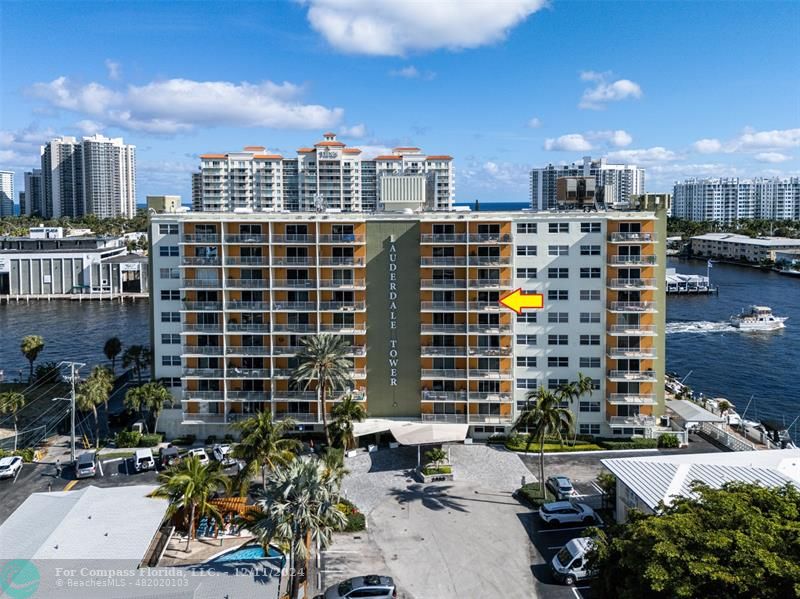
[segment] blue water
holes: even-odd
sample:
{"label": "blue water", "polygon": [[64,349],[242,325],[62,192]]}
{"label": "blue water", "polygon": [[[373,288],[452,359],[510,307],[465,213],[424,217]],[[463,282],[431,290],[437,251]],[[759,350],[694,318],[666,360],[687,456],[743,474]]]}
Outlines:
{"label": "blue water", "polygon": [[285,559],[285,555],[270,545],[268,555],[262,546],[256,545],[249,545],[244,547],[228,552],[213,559],[210,563],[242,562],[245,561],[261,561],[266,558],[270,561],[274,561],[282,566]]}

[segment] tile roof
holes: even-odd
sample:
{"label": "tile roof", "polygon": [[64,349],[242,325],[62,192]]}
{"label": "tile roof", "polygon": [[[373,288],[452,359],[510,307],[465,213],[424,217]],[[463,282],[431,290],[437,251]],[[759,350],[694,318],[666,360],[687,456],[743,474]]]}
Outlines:
{"label": "tile roof", "polygon": [[431,156],[427,156],[426,160],[430,161],[435,160],[443,160],[447,161],[452,160],[452,157],[447,155],[429,155]]}

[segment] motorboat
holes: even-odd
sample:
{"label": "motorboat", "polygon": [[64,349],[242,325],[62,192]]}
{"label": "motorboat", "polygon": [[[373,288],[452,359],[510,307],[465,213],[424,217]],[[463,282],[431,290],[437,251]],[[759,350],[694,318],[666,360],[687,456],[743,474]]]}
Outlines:
{"label": "motorboat", "polygon": [[771,331],[785,328],[785,322],[789,317],[780,317],[773,315],[771,308],[766,306],[755,306],[755,305],[735,316],[731,317],[730,321],[733,326],[738,328],[743,331]]}

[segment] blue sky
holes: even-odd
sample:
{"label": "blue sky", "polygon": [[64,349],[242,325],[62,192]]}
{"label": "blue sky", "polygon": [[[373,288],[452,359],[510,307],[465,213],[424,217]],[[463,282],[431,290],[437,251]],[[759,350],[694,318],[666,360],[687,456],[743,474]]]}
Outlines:
{"label": "blue sky", "polygon": [[190,176],[201,153],[232,151],[247,145],[264,145],[287,156],[321,138],[322,131],[335,130],[346,143],[373,153],[398,145],[416,145],[429,153],[455,156],[457,201],[526,201],[530,167],[600,155],[646,167],[648,191],[670,191],[673,180],[691,176],[798,176],[800,168],[800,2],[675,2],[506,0],[502,2],[378,2],[374,0],[307,0],[298,2],[3,2],[0,6],[0,168],[16,169],[19,190],[22,170],[37,165],[40,143],[53,136],[104,133],[137,145],[137,195],[177,193],[190,198]]}

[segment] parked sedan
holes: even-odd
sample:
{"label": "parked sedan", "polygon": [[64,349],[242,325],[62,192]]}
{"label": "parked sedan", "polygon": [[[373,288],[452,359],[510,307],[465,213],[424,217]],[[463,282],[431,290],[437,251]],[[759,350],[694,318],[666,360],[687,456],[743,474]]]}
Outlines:
{"label": "parked sedan", "polygon": [[574,492],[573,486],[569,478],[564,476],[551,476],[546,481],[546,485],[554,494],[557,500],[565,500],[570,498]]}
{"label": "parked sedan", "polygon": [[209,464],[209,458],[204,448],[196,448],[188,450],[188,457],[197,457],[201,464]]}
{"label": "parked sedan", "polygon": [[542,505],[539,511],[539,515],[544,522],[551,525],[555,525],[569,523],[574,523],[586,525],[596,523],[598,519],[593,509],[586,504],[578,503],[571,503],[567,501],[560,501],[544,504]]}
{"label": "parked sedan", "polygon": [[12,456],[8,457],[0,458],[0,478],[14,478],[22,467],[23,459],[19,456]]}
{"label": "parked sedan", "polygon": [[327,589],[324,595],[319,595],[314,599],[353,599],[357,598],[372,599],[396,599],[397,595],[397,591],[392,578],[387,576],[369,575],[367,576],[350,578],[342,582]]}

